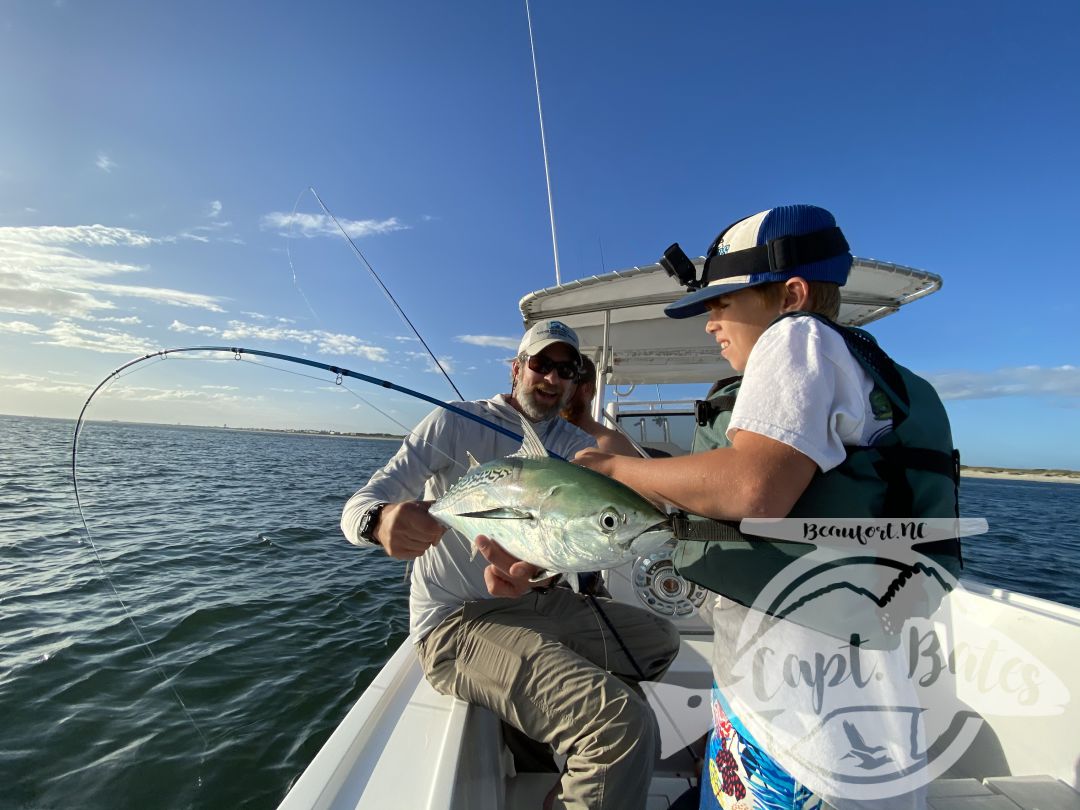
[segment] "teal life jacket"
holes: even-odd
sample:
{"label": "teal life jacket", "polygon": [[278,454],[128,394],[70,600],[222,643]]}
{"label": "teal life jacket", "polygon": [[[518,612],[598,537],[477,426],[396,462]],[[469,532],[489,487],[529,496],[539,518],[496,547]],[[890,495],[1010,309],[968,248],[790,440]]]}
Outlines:
{"label": "teal life jacket", "polygon": [[[826,473],[818,470],[788,515],[792,518],[958,518],[959,453],[953,446],[948,417],[935,389],[925,380],[891,360],[867,332],[839,325],[815,313],[793,312],[782,317],[812,317],[841,334],[848,349],[874,382],[869,402],[877,419],[892,419],[893,430],[870,446],[848,446],[846,460]],[[814,548],[810,544],[744,536],[733,522],[690,517],[690,534],[717,539],[679,539],[672,559],[678,573],[688,580],[748,606],[781,569]],[[726,433],[741,379],[721,380],[697,408],[698,425],[693,442],[693,453],[731,445]],[[959,538],[915,544],[913,550],[932,559],[956,577],[962,565]]]}
{"label": "teal life jacket", "polygon": [[716,381],[704,399],[695,402],[695,414],[696,426],[690,451],[695,454],[720,447],[730,446],[726,433],[741,381],[741,375]]}

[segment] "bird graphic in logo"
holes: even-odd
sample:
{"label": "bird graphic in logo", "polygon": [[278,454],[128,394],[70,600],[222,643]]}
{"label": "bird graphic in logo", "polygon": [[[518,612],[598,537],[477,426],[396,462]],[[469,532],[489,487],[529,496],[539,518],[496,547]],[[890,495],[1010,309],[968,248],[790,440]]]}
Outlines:
{"label": "bird graphic in logo", "polygon": [[851,751],[840,759],[855,758],[859,760],[857,767],[866,770],[872,770],[892,761],[891,757],[884,755],[876,756],[887,749],[883,746],[869,746],[864,740],[861,733],[855,724],[846,720],[841,724],[851,746]]}

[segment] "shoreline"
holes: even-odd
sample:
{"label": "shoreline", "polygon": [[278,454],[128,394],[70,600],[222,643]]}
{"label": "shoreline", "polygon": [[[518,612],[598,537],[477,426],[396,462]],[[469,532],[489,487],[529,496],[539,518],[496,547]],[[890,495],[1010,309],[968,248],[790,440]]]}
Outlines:
{"label": "shoreline", "polygon": [[1068,470],[1058,470],[1038,471],[985,468],[962,468],[960,472],[961,477],[987,479],[1043,482],[1073,484],[1080,484],[1080,473]]}
{"label": "shoreline", "polygon": [[[185,429],[290,435],[313,436],[402,442],[406,434],[374,433],[352,432],[318,429],[253,427],[221,425],[204,425],[181,423],[147,422],[113,419],[104,419],[86,418],[82,424],[119,425],[155,427],[170,429]],[[0,418],[28,419],[70,423],[74,426],[76,419],[72,417],[36,416],[0,413]]]}

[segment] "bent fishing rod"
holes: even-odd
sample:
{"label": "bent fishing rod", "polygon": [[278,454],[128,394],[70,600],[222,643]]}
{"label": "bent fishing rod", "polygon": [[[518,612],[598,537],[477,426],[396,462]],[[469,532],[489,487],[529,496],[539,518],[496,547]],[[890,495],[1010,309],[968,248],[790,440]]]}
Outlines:
{"label": "bent fishing rod", "polygon": [[[106,385],[126,370],[140,363],[156,358],[164,358],[172,354],[203,352],[228,352],[239,360],[246,354],[299,364],[327,371],[335,375],[337,385],[346,377],[352,378],[416,398],[478,423],[518,442],[523,442],[523,435],[461,407],[415,390],[378,377],[317,361],[275,352],[239,347],[217,346],[197,346],[166,349],[136,358],[118,367],[95,387],[83,405],[76,423],[72,447],[72,473],[77,504],[80,500],[76,475],[76,447],[86,412],[95,395]],[[549,451],[550,457],[565,460],[562,456]]]}
{"label": "bent fishing rod", "polygon": [[[127,370],[146,361],[157,359],[162,360],[173,354],[208,352],[228,352],[240,361],[245,354],[299,364],[335,374],[335,383],[340,385],[343,378],[348,377],[419,399],[480,424],[518,442],[525,442],[522,435],[456,405],[378,377],[317,361],[276,352],[239,347],[217,346],[196,346],[165,349],[132,359],[115,369],[94,388],[83,405],[76,422],[72,443],[72,480],[76,503],[86,536],[99,566],[103,570],[115,597],[120,605],[143,647],[147,650],[153,663],[191,725],[207,747],[208,741],[183,700],[172,684],[113,582],[92,538],[82,506],[77,477],[77,455],[78,441],[88,408],[97,393]],[[601,605],[592,594],[587,594],[590,604],[604,621],[640,678],[644,679],[645,675],[632,653],[612,623]],[[549,450],[549,457],[565,461],[563,457]]]}
{"label": "bent fishing rod", "polygon": [[[188,721],[202,740],[205,749],[209,744],[208,739],[194,719],[186,704],[172,684],[115,585],[99,553],[88,526],[82,503],[77,473],[77,460],[78,442],[88,409],[95,396],[106,386],[132,367],[153,359],[163,360],[172,354],[211,352],[228,352],[240,361],[245,354],[299,364],[327,371],[335,375],[338,386],[345,376],[419,399],[481,424],[518,442],[523,442],[522,435],[451,403],[374,376],[321,362],[275,352],[239,347],[215,346],[197,346],[165,349],[132,359],[115,369],[94,388],[84,403],[77,419],[72,441],[71,474],[76,504],[87,540],[99,566],[104,573],[113,594],[133,628],[141,644],[148,652],[153,665],[158,671]],[[552,457],[566,460],[554,453],[549,453]]]}

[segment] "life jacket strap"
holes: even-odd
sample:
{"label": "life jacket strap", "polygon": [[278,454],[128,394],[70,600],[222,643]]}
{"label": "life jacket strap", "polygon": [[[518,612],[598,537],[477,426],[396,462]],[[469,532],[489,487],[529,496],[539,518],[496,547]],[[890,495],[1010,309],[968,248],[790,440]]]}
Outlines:
{"label": "life jacket strap", "polygon": [[678,512],[671,517],[671,525],[674,537],[679,540],[714,541],[748,541],[748,537],[740,532],[737,524],[729,522],[712,520],[690,520],[686,513]]}
{"label": "life jacket strap", "polygon": [[847,347],[874,382],[890,400],[896,410],[894,414],[894,428],[899,426],[907,417],[910,412],[910,399],[905,383],[893,360],[877,344],[868,334],[860,330],[843,326],[818,313],[797,311],[782,314],[773,323],[788,317],[804,316],[813,318],[823,325],[832,329],[842,337]]}

